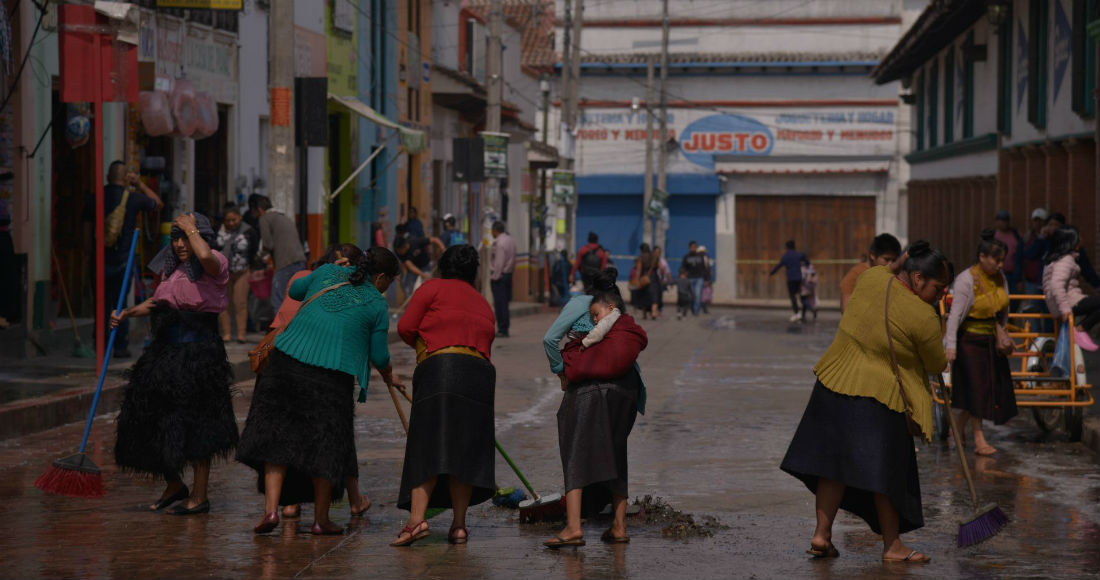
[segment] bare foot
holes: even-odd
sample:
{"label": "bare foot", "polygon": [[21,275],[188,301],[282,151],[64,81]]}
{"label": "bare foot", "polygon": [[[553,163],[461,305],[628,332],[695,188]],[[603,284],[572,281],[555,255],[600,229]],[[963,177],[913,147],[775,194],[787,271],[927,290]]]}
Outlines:
{"label": "bare foot", "polygon": [[882,558],[883,562],[928,563],[932,558],[905,545],[899,540],[895,540],[888,549],[883,552]]}
{"label": "bare foot", "polygon": [[982,456],[990,456],[996,453],[997,451],[995,448],[988,444],[985,444],[981,446],[976,446],[975,454]]}
{"label": "bare foot", "polygon": [[282,512],[282,517],[289,519],[300,518],[300,504],[291,504],[283,507]]}
{"label": "bare foot", "polygon": [[360,502],[352,504],[350,507],[351,516],[357,517],[361,516],[371,507],[372,503],[370,499],[363,495]]}

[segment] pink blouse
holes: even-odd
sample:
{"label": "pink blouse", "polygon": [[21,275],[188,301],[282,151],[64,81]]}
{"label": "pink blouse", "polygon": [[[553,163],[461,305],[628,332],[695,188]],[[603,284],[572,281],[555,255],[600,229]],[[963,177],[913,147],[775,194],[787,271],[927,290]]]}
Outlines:
{"label": "pink blouse", "polygon": [[215,313],[220,313],[227,308],[227,287],[229,279],[228,259],[217,251],[211,250],[219,263],[219,274],[214,277],[205,272],[194,282],[190,281],[184,269],[180,266],[157,286],[153,298],[154,302],[165,302],[179,310]]}

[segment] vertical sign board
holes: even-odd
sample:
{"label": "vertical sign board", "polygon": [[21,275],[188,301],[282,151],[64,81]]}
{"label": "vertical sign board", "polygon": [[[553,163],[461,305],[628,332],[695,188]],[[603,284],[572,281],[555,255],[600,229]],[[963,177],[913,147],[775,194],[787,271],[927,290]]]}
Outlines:
{"label": "vertical sign board", "polygon": [[576,200],[576,195],[575,174],[571,171],[558,170],[553,172],[552,181],[552,202],[562,205],[573,205]]}
{"label": "vertical sign board", "polygon": [[480,132],[484,145],[484,174],[486,178],[508,178],[507,153],[509,135],[505,133]]}

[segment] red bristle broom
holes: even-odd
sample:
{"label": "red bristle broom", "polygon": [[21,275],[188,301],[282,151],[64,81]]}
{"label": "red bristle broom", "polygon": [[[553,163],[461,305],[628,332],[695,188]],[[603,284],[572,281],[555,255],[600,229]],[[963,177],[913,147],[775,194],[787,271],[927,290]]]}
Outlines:
{"label": "red bristle broom", "polygon": [[[78,453],[54,461],[44,474],[35,480],[34,485],[44,492],[72,497],[89,498],[103,497],[105,493],[100,470],[85,453],[90,431],[100,397],[116,337],[118,330],[117,326],[111,330],[104,355],[96,389]],[[137,242],[141,231],[135,227],[122,286],[122,291],[118,299],[116,311],[122,310],[129,285]]]}
{"label": "red bristle broom", "polygon": [[[964,476],[967,482],[974,510],[973,515],[968,519],[960,522],[957,541],[958,547],[965,547],[978,544],[996,535],[1009,521],[1008,517],[994,502],[983,506],[979,504],[975,487],[963,447],[962,435],[958,428],[948,399],[947,407],[945,411],[949,419],[951,432],[953,436],[960,459]],[[942,392],[946,392],[946,388],[941,388]],[[943,387],[942,376],[940,380]]]}

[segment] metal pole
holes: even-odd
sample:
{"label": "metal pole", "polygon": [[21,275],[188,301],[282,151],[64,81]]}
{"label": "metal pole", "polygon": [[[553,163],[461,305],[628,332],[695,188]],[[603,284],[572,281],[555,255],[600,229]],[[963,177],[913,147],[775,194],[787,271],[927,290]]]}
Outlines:
{"label": "metal pole", "polygon": [[642,215],[644,230],[643,240],[649,240],[652,245],[656,245],[656,229],[654,221],[648,217],[648,208],[652,199],[653,189],[653,118],[652,109],[654,86],[655,67],[652,55],[647,61],[647,90],[644,110],[646,117],[645,162],[645,176]]}
{"label": "metal pole", "polygon": [[[502,68],[502,53],[503,11],[502,0],[491,0],[489,17],[489,48],[486,56],[487,64],[487,94],[486,127],[487,132],[499,133],[501,128]],[[501,220],[505,217],[500,214],[502,208],[500,186],[500,178],[489,176],[486,180],[484,219],[488,220],[491,215],[501,215]],[[492,239],[487,232],[492,225],[486,222],[482,229],[482,266],[481,270],[482,292],[487,299],[492,300],[489,263],[490,257],[489,245]]]}
{"label": "metal pole", "polygon": [[[662,35],[661,63],[660,68],[660,105],[658,153],[658,189],[668,194],[667,183],[667,161],[668,153],[666,145],[668,140],[667,113],[667,76],[669,49],[669,31],[670,27],[669,12],[669,0],[663,0]],[[664,245],[663,243],[657,244],[656,240],[663,240],[664,236],[655,232],[655,240],[654,245]]]}
{"label": "metal pole", "polygon": [[[294,1],[277,1],[270,3],[269,56],[269,86],[271,94],[272,116],[270,131],[269,156],[270,178],[268,184],[272,204],[293,220],[298,212],[307,213],[307,207],[296,207],[296,152],[294,126],[294,55]],[[278,117],[285,110],[285,117]]]}
{"label": "metal pole", "polygon": [[[583,27],[584,11],[584,0],[575,0],[575,9],[572,25],[573,29],[571,65],[572,69],[571,76],[570,93],[571,109],[568,121],[570,130],[576,130],[579,105],[579,95],[581,52],[581,35]],[[568,247],[577,247],[576,220],[576,214],[579,198],[568,208],[567,217],[567,232],[569,243]],[[575,170],[575,145],[573,156],[568,162],[568,169]]]}
{"label": "metal pole", "polygon": [[[95,189],[95,258],[96,268],[95,273],[96,291],[95,340],[97,361],[105,361],[107,320],[105,310],[107,305],[105,293],[105,211],[103,161],[104,149],[102,84],[102,35],[93,33],[94,51],[94,88],[95,92],[94,111],[94,174],[96,178]],[[29,329],[30,324],[24,323]],[[32,48],[28,46],[28,51]]]}

